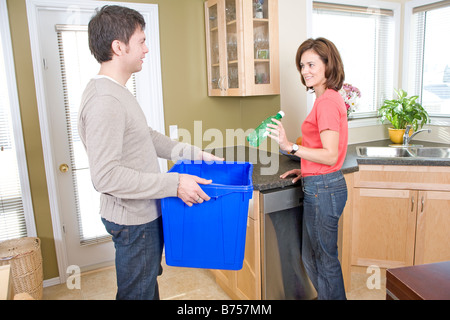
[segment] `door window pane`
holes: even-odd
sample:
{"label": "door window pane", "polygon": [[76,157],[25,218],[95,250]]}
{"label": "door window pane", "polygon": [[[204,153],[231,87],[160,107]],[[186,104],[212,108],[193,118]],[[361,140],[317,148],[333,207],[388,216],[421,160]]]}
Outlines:
{"label": "door window pane", "polygon": [[[88,160],[86,152],[78,134],[78,115],[82,94],[89,80],[98,74],[100,66],[90,52],[88,45],[88,37],[87,26],[78,26],[58,25],[57,28],[65,105],[68,140],[71,161],[73,188],[79,226],[80,244],[85,245],[109,240],[110,236],[106,231],[100,219],[99,213],[100,207],[100,195],[93,187],[90,176]],[[135,75],[126,83],[129,90],[136,96]]]}

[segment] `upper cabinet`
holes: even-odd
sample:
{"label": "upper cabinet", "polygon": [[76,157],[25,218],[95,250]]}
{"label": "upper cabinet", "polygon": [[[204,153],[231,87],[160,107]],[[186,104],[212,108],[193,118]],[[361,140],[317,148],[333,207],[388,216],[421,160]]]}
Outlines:
{"label": "upper cabinet", "polygon": [[278,20],[278,0],[207,0],[205,4],[205,13],[208,83],[208,95],[213,96],[247,96],[280,94]]}

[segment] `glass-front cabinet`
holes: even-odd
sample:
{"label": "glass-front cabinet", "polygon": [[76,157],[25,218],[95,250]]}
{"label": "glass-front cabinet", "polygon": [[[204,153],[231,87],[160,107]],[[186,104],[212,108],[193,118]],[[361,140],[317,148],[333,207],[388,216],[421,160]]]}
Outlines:
{"label": "glass-front cabinet", "polygon": [[208,95],[213,96],[245,96],[279,94],[279,75],[278,32],[278,0],[207,0],[205,4],[208,82]]}

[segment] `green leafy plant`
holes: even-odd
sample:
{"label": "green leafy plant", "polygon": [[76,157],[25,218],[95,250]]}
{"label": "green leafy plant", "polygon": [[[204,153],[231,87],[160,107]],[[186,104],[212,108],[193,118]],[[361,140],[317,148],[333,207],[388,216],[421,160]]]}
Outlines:
{"label": "green leafy plant", "polygon": [[378,113],[381,118],[382,123],[387,120],[393,125],[394,129],[405,129],[407,125],[412,125],[415,132],[419,127],[422,128],[429,120],[429,116],[426,110],[417,102],[418,96],[407,97],[407,92],[401,89],[397,90],[393,89],[397,95],[398,99],[385,100],[383,106],[379,107]]}

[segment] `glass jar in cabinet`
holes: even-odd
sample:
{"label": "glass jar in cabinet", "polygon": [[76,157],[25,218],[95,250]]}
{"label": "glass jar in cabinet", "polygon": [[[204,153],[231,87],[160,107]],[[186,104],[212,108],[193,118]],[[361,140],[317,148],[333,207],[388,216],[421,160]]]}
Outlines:
{"label": "glass jar in cabinet", "polygon": [[205,2],[207,64],[208,78],[208,95],[213,96],[245,96],[279,94],[279,75],[278,32],[278,0],[209,0]]}

